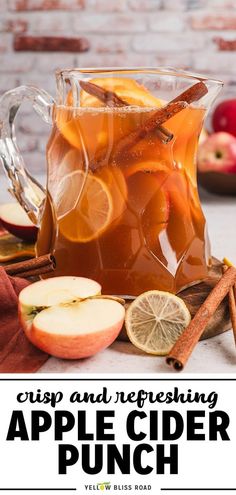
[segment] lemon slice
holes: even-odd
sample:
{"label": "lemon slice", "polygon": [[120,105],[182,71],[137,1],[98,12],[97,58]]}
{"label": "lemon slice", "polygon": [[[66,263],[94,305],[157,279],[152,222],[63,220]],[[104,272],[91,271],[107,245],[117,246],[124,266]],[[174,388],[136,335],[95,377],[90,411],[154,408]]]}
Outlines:
{"label": "lemon slice", "polygon": [[[108,78],[95,78],[90,80],[90,82],[98,86],[100,86],[107,91],[111,91],[115,93],[129,105],[141,106],[160,107],[163,105],[162,101],[151,94],[143,85],[139,84],[136,80],[129,78],[113,78],[106,77]],[[105,106],[96,97],[89,94],[85,91],[81,89],[81,98],[80,102],[82,107],[98,107]],[[68,104],[72,104],[72,95],[71,92],[68,96]]]}
{"label": "lemon slice", "polygon": [[144,293],[139,296],[132,302],[127,311],[125,321],[127,333],[130,340],[135,346],[149,354],[160,355],[167,355],[176,341],[183,331],[191,321],[191,315],[185,303],[178,297],[170,293],[156,290],[152,290]]}
{"label": "lemon slice", "polygon": [[81,170],[77,170],[65,174],[65,175],[57,185],[56,182],[52,183],[51,190],[53,193],[55,208],[58,220],[66,216],[76,208],[86,180],[86,173]]}
{"label": "lemon slice", "polygon": [[[88,242],[93,240],[103,233],[109,225],[112,216],[113,206],[111,195],[106,185],[101,179],[96,177],[90,173],[86,175],[82,170],[77,170],[63,178],[60,185],[60,189],[61,193],[58,199],[57,211],[62,215],[63,210],[68,212],[59,220],[59,228],[62,235],[71,241],[76,242]],[[69,211],[69,203],[71,206],[71,211]],[[83,187],[82,193],[81,186]]]}

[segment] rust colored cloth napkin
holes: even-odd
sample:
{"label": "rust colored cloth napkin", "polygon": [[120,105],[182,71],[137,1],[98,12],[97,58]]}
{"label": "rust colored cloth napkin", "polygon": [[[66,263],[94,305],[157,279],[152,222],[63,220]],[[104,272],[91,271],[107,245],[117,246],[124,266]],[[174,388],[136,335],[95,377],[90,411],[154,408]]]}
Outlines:
{"label": "rust colored cloth napkin", "polygon": [[8,276],[3,268],[0,266],[0,373],[29,373],[37,371],[46,361],[48,359],[48,355],[36,348],[29,342],[20,326],[18,318],[18,296],[20,291],[30,283],[27,280]]}

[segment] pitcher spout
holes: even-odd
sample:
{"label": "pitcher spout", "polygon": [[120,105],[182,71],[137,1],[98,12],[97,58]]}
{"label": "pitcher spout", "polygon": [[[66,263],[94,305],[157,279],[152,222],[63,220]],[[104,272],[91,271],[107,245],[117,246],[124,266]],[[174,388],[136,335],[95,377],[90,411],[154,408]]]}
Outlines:
{"label": "pitcher spout", "polygon": [[200,100],[200,103],[206,110],[205,118],[212,106],[215,100],[222,89],[224,83],[222,81],[211,79],[205,79],[207,80],[203,80],[203,81],[206,86],[208,91],[207,92]]}

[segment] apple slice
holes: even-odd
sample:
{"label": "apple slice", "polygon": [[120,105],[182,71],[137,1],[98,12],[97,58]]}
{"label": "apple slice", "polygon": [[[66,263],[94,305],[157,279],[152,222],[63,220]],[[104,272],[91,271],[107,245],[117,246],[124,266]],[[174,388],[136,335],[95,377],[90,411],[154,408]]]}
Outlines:
{"label": "apple slice", "polygon": [[0,219],[2,224],[7,231],[19,238],[26,241],[31,242],[36,242],[38,229],[31,221],[22,207],[17,203],[8,203],[0,206]]}
{"label": "apple slice", "polygon": [[104,298],[97,299],[88,299],[75,303],[55,305],[43,310],[37,314],[30,325],[24,320],[22,320],[23,328],[29,340],[36,346],[48,354],[65,359],[76,359],[85,358],[93,355],[107,347],[116,339],[123,325],[125,314],[125,308],[117,301]]}

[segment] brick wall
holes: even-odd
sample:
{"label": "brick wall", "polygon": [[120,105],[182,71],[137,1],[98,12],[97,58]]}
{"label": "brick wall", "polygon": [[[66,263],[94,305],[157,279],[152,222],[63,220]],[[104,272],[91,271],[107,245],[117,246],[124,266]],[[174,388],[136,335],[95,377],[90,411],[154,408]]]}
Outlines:
{"label": "brick wall", "polygon": [[[0,0],[0,93],[22,83],[30,83],[38,85],[54,95],[55,89],[53,72],[57,67],[88,66],[147,66],[168,65],[187,68],[222,78],[226,83],[225,94],[236,95],[236,0]],[[42,171],[45,165],[44,150],[49,128],[26,106],[18,125],[18,137],[21,149],[24,153],[30,169],[35,172]]]}

